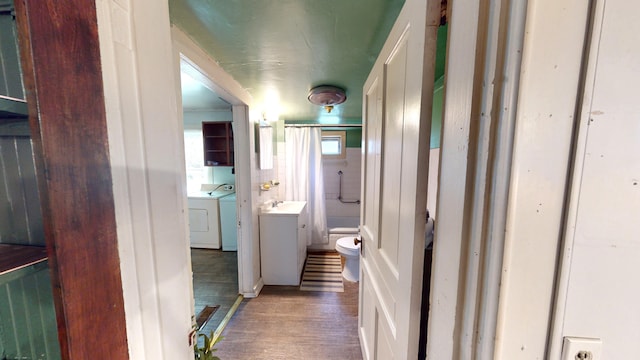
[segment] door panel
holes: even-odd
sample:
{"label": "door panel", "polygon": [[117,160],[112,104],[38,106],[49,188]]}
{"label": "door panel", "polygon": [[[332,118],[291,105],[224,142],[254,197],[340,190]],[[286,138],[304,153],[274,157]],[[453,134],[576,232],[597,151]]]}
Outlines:
{"label": "door panel", "polygon": [[[359,329],[364,359],[409,359],[417,357],[418,345],[421,286],[425,223],[430,119],[433,82],[433,56],[436,50],[424,52],[425,35],[436,38],[438,11],[427,12],[427,6],[438,8],[441,2],[407,0],[364,86],[363,121],[364,135],[361,232],[362,240]],[[422,99],[422,88],[427,96]],[[426,28],[427,18],[431,26]],[[428,79],[427,84],[423,84],[423,79]]]}
{"label": "door panel", "polygon": [[369,120],[363,125],[364,135],[364,147],[363,164],[365,163],[369,165],[364,167],[362,180],[363,182],[363,194],[362,198],[368,198],[372,201],[362,202],[362,232],[366,232],[369,238],[373,237],[373,234],[377,234],[378,228],[379,214],[378,207],[373,205],[379,203],[380,183],[380,177],[374,175],[380,172],[381,156],[381,132],[382,132],[380,119],[382,108],[382,95],[379,78],[375,78],[365,95],[364,103],[365,115]]}
{"label": "door panel", "polygon": [[371,359],[375,358],[373,348],[375,344],[376,312],[375,300],[374,293],[369,283],[369,276],[364,274],[366,270],[365,268],[361,268],[362,274],[360,284],[359,324],[360,329],[359,334],[363,357],[365,359]]}
{"label": "door panel", "polygon": [[384,165],[382,176],[382,198],[380,202],[382,214],[381,219],[381,235],[378,240],[380,251],[380,255],[384,257],[385,266],[397,273],[398,240],[400,205],[400,189],[402,162],[397,160],[402,157],[405,88],[407,51],[406,42],[409,34],[405,32],[398,43],[397,47],[385,63],[383,68],[385,93],[384,103],[385,107],[385,133],[383,161]]}
{"label": "door panel", "polygon": [[[376,346],[376,359],[395,359],[393,349],[392,343],[393,336],[390,335],[387,327],[382,324],[378,320],[378,324],[377,328],[381,330],[378,337]],[[375,318],[380,319],[379,316]]]}

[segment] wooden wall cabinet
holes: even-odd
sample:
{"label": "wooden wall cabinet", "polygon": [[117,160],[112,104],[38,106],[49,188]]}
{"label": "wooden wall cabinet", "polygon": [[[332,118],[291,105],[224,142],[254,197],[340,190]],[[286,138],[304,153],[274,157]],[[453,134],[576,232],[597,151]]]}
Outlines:
{"label": "wooden wall cabinet", "polygon": [[234,148],[233,137],[232,122],[203,122],[202,125],[204,152],[204,156],[205,166],[234,166]]}

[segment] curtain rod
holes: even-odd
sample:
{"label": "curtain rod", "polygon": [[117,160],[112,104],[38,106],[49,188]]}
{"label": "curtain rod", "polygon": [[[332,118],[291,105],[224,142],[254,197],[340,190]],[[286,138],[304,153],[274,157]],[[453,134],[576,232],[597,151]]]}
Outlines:
{"label": "curtain rod", "polygon": [[362,127],[362,124],[285,124],[285,127]]}

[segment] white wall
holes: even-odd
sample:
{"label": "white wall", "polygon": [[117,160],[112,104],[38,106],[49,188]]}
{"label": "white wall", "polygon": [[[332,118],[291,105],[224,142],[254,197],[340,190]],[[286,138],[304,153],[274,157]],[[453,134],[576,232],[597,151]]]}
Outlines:
{"label": "white wall", "polygon": [[640,106],[637,89],[640,79],[640,23],[636,17],[640,12],[640,3],[631,1],[609,0],[599,4],[594,23],[595,35],[589,57],[589,69],[586,80],[583,108],[581,115],[568,231],[566,235],[563,271],[567,276],[561,285],[564,303],[559,301],[557,324],[562,331],[556,335],[557,342],[564,336],[599,338],[603,343],[601,359],[625,359],[638,358],[637,345],[640,341],[640,308],[637,301],[640,296],[640,221]]}
{"label": "white wall", "polygon": [[427,203],[427,208],[432,218],[436,219],[437,209],[438,174],[439,170],[440,148],[431,148],[429,154],[429,176],[428,180]]}
{"label": "white wall", "polygon": [[219,110],[217,111],[184,111],[183,116],[184,128],[187,129],[193,129],[193,130],[202,128],[202,122],[209,121],[232,121],[232,111],[223,110],[225,111]]}
{"label": "white wall", "polygon": [[582,58],[582,45],[584,41],[588,5],[582,0],[558,2],[554,0],[535,0],[528,3],[516,121],[503,260],[497,336],[496,359],[536,359],[545,357],[548,332],[552,312],[553,290],[563,214],[567,178],[569,169],[572,134]]}

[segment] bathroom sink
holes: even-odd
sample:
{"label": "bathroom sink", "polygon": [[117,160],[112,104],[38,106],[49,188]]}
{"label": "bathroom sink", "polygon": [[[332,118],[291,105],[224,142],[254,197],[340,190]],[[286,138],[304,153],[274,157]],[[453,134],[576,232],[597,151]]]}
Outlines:
{"label": "bathroom sink", "polygon": [[291,214],[298,214],[302,211],[306,204],[306,201],[284,201],[282,202],[278,202],[277,206],[273,207],[270,205],[264,206],[262,210],[262,214],[284,214],[282,215]]}

